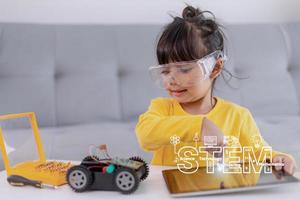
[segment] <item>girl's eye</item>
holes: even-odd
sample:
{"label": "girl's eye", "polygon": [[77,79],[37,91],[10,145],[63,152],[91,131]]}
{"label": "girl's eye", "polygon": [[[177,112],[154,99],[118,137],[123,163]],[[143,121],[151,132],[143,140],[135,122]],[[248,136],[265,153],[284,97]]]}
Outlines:
{"label": "girl's eye", "polygon": [[162,70],[161,73],[163,75],[167,75],[169,72],[169,70]]}
{"label": "girl's eye", "polygon": [[181,67],[180,72],[185,73],[187,73],[191,71],[193,69],[190,67],[188,68],[182,68]]}

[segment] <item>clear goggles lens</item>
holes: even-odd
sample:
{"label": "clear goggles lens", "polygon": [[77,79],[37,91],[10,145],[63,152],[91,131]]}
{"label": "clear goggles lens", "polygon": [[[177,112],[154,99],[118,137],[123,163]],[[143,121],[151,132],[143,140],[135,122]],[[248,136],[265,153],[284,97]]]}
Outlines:
{"label": "clear goggles lens", "polygon": [[217,59],[221,58],[225,61],[225,55],[224,57],[223,52],[218,50],[198,60],[192,61],[163,64],[164,65],[151,66],[149,69],[150,75],[152,79],[159,87],[164,88],[168,87],[168,85],[176,84],[182,87],[190,87],[194,85],[198,84],[202,81],[208,78],[212,71],[217,61]]}

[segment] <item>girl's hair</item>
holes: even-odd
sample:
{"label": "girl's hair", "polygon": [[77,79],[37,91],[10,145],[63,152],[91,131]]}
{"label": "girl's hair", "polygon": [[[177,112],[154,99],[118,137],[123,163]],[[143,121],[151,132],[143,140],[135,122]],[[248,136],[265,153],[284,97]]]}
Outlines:
{"label": "girl's hair", "polygon": [[[171,62],[187,61],[199,59],[204,56],[217,50],[224,51],[224,40],[225,36],[221,29],[220,30],[220,25],[216,22],[215,17],[210,11],[202,11],[198,8],[193,7],[188,5],[189,6],[185,7],[182,13],[182,17],[173,17],[173,21],[165,27],[163,32],[158,42],[156,52],[159,65],[160,64],[165,64]],[[209,14],[211,17],[206,17],[205,14]]]}
{"label": "girl's hair", "polygon": [[[224,32],[221,30],[222,26],[216,22],[215,16],[212,12],[208,11],[202,11],[198,8],[188,5],[184,9],[182,13],[182,17],[173,17],[173,21],[169,24],[165,26],[157,44],[156,54],[159,64],[164,64],[172,62],[189,61],[199,59],[217,50],[220,50],[224,52],[224,42],[226,38]],[[229,79],[225,80],[225,76],[221,73],[226,83],[228,83],[233,76],[227,69],[223,68],[222,72],[224,71],[229,74]],[[212,85],[212,89],[214,87],[216,79],[214,79]],[[212,96],[213,89],[210,91]]]}

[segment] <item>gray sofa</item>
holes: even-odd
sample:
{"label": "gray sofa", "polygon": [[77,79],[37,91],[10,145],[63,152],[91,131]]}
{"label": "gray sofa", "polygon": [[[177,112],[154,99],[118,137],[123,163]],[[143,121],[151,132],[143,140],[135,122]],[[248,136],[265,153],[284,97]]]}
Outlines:
{"label": "gray sofa", "polygon": [[[157,89],[148,76],[147,67],[156,62],[155,55],[155,45],[158,35],[162,29],[162,25],[53,25],[31,24],[11,24],[1,23],[0,28],[0,114],[34,111],[37,115],[41,133],[48,159],[64,159],[79,160],[86,156],[89,144],[108,144],[109,152],[115,156],[124,156],[139,155],[151,160],[151,153],[142,151],[137,142],[134,129],[138,116],[146,110],[152,98],[159,96],[166,96],[163,90]],[[251,110],[264,137],[274,148],[294,155],[300,161],[300,120],[299,111],[300,103],[300,23],[290,24],[260,24],[226,25],[228,60],[225,67],[241,79],[231,79],[229,87],[220,76],[214,94],[247,107]],[[9,145],[14,146],[14,140],[25,141],[21,136],[8,141]],[[26,146],[22,150],[11,153],[21,155],[26,152]]]}

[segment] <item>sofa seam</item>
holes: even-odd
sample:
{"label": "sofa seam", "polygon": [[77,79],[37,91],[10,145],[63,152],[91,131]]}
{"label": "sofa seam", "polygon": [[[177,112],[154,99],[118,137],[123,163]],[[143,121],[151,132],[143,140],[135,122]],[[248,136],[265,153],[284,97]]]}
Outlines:
{"label": "sofa seam", "polygon": [[118,94],[119,112],[120,116],[118,117],[120,121],[123,121],[125,117],[124,116],[124,110],[122,102],[123,102],[123,95],[121,87],[121,80],[122,72],[120,58],[119,41],[117,31],[117,26],[113,26],[114,30],[114,35],[115,39],[114,42],[116,53],[116,60],[117,70],[116,72],[118,84]]}
{"label": "sofa seam", "polygon": [[281,24],[277,27],[279,27],[279,29],[284,41],[284,45],[286,49],[287,53],[288,65],[288,70],[291,66],[291,43],[290,38],[288,34],[283,26],[283,24]]}

